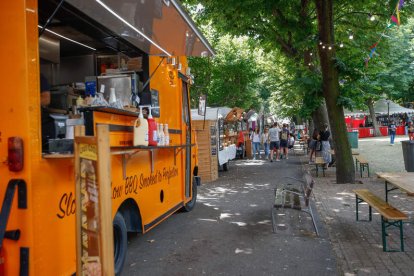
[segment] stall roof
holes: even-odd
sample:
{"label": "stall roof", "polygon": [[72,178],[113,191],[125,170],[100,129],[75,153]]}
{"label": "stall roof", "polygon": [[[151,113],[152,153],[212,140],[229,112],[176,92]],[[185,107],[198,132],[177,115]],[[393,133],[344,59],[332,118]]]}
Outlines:
{"label": "stall roof", "polygon": [[[414,109],[406,108],[401,106],[394,102],[390,101],[389,108],[389,114],[410,113],[414,113]],[[383,99],[381,99],[374,103],[374,112],[377,114],[388,114],[388,107],[387,100]],[[344,110],[344,115],[347,116],[351,116],[368,115],[370,111],[364,110],[356,110],[352,111],[345,109]]]}
{"label": "stall roof", "polygon": [[356,110],[352,111],[344,108],[344,115],[347,116],[355,116],[368,115],[369,113],[369,111],[361,110]]}
{"label": "stall roof", "polygon": [[[71,13],[85,21],[85,18],[90,18],[114,34],[114,39],[122,39],[133,45],[139,49],[151,55],[174,56],[210,56],[214,55],[214,51],[206,39],[197,28],[194,23],[184,10],[177,0],[153,0],[149,1],[107,0],[66,0],[64,8],[69,4],[77,10]],[[68,18],[61,18],[60,22],[56,22],[62,31],[62,26],[67,22],[73,21],[73,17]],[[82,28],[76,31],[82,32]],[[80,16],[83,12],[84,16]]]}
{"label": "stall roof", "polygon": [[[414,113],[414,109],[406,108],[401,106],[394,102],[390,101],[389,104],[389,114],[408,113]],[[374,109],[375,113],[382,114],[388,114],[388,105],[387,100],[383,99],[379,99],[374,105]]]}
{"label": "stall roof", "polygon": [[[208,120],[217,120],[221,118],[223,118],[223,120],[232,109],[228,107],[214,107],[216,108],[207,107],[206,110],[206,114],[205,119]],[[204,120],[204,116],[202,116],[198,115],[198,109],[192,109],[191,112],[191,116],[192,120]]]}

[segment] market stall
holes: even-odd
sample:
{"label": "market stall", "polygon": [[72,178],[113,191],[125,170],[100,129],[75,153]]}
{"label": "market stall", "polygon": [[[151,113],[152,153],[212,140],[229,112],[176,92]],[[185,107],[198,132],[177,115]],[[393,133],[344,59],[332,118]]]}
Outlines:
{"label": "market stall", "polygon": [[[379,126],[380,131],[383,136],[388,136],[388,127],[389,121],[394,122],[397,126],[396,135],[405,135],[405,123],[408,121],[413,121],[414,109],[405,108],[389,100],[381,99],[374,104],[374,111],[376,115],[376,119]],[[346,124],[349,131],[354,131],[358,130],[359,133],[358,138],[373,137],[374,135],[374,131],[372,121],[369,115],[369,111],[360,110],[354,111],[344,110]]]}
{"label": "market stall", "polygon": [[238,132],[242,127],[240,119],[244,110],[237,108],[232,109],[227,107],[212,108],[206,107],[206,116],[200,116],[197,109],[191,110],[192,125],[197,133],[197,141],[199,148],[198,152],[199,168],[199,174],[203,182],[208,182],[216,180],[218,177],[218,170],[221,166],[224,171],[228,169],[227,162],[236,158],[238,137]]}

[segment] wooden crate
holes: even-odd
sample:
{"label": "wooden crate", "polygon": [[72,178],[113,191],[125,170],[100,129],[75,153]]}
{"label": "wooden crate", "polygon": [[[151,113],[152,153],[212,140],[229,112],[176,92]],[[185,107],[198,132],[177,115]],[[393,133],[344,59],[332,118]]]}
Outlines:
{"label": "wooden crate", "polygon": [[[216,180],[218,177],[218,165],[217,156],[211,154],[212,150],[212,147],[217,147],[217,145],[213,146],[211,144],[211,136],[210,127],[216,127],[216,121],[208,120],[204,121],[192,121],[192,127],[196,130],[197,134],[198,154],[199,175],[203,184],[209,182]],[[217,155],[219,150],[216,150]]]}

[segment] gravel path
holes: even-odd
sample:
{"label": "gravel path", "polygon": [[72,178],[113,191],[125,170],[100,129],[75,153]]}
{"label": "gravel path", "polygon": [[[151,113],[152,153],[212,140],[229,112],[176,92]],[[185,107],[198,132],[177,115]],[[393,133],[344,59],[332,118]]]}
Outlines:
{"label": "gravel path", "polygon": [[372,172],[377,172],[381,171],[386,172],[404,172],[405,170],[402,151],[402,146],[401,141],[408,140],[407,136],[397,136],[395,140],[394,146],[391,146],[389,137],[376,137],[359,139],[358,144],[359,148],[356,150],[368,160],[370,164],[370,168]]}

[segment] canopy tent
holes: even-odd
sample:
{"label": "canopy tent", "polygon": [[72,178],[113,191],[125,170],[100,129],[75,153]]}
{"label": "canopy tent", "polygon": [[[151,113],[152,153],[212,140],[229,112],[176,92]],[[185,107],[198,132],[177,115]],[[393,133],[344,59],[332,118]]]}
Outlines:
{"label": "canopy tent", "polygon": [[[206,114],[205,119],[208,120],[217,120],[221,118],[225,118],[232,110],[231,108],[227,107],[214,107],[216,108],[207,107],[206,110]],[[198,109],[192,109],[191,112],[191,116],[192,120],[204,120],[204,116],[202,116],[198,115]]]}
{"label": "canopy tent", "polygon": [[242,117],[244,110],[240,108],[235,107],[225,116],[225,120],[228,121],[239,121]]}
{"label": "canopy tent", "polygon": [[347,116],[357,116],[368,115],[369,113],[369,111],[360,110],[356,110],[352,111],[345,108],[344,109],[344,115]]}
{"label": "canopy tent", "polygon": [[[406,108],[401,106],[394,102],[390,101],[389,102],[389,113],[390,115],[394,114],[405,113],[414,113],[414,109]],[[374,110],[376,114],[388,114],[388,105],[387,100],[383,99],[381,99],[374,103]],[[347,116],[354,116],[369,115],[369,111],[365,110],[357,110],[351,111],[347,109],[344,108],[344,115]]]}
{"label": "canopy tent", "polygon": [[[406,108],[399,105],[391,101],[389,101],[389,114],[409,113],[414,113],[414,109]],[[388,105],[387,100],[383,99],[379,99],[374,105],[374,109],[375,113],[380,114],[388,114]]]}

